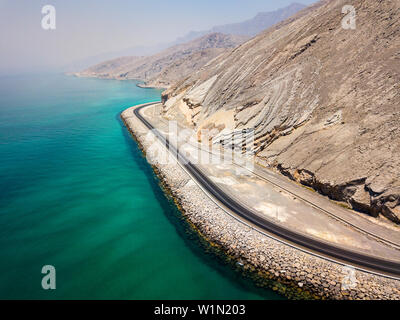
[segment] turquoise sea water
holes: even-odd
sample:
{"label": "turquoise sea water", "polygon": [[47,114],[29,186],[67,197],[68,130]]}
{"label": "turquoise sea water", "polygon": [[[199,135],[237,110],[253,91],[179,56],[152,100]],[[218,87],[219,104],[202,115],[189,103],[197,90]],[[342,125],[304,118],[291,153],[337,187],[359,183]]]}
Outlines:
{"label": "turquoise sea water", "polygon": [[[161,190],[151,168],[119,119],[120,112],[127,107],[141,103],[160,100],[160,90],[137,88],[134,82],[75,78],[62,75],[22,76],[0,77],[0,298],[56,299],[279,299],[273,291],[258,288],[212,255],[205,252],[188,230],[176,208]],[[41,286],[41,267],[48,264],[56,267],[56,290],[43,290]]]}

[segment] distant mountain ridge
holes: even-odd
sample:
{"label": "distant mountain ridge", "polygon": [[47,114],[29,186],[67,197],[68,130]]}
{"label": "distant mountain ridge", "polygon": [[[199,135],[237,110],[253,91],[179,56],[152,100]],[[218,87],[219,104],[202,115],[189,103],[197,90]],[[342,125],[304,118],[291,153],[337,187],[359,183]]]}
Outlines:
{"label": "distant mountain ridge", "polygon": [[289,5],[289,6],[269,12],[259,12],[256,16],[252,18],[242,22],[216,26],[208,30],[200,31],[192,31],[183,37],[177,39],[178,42],[186,42],[206,34],[215,32],[228,34],[241,35],[252,37],[256,35],[260,32],[280,22],[285,20],[306,7],[305,5],[298,3],[293,3]]}
{"label": "distant mountain ridge", "polygon": [[123,57],[107,61],[96,65],[81,72],[75,73],[76,76],[83,77],[92,77],[125,80],[133,79],[146,81],[146,86],[161,87],[166,87],[183,77],[188,76],[194,69],[196,70],[204,65],[227,49],[234,48],[249,38],[245,36],[226,35],[219,33],[213,33],[186,43],[176,45],[154,55],[146,57]]}
{"label": "distant mountain ridge", "polygon": [[175,82],[190,75],[204,66],[210,61],[226,51],[231,50],[261,31],[288,18],[306,6],[295,3],[284,8],[271,12],[259,13],[252,19],[239,23],[213,27],[211,30],[199,32],[191,32],[186,36],[176,40],[172,46],[158,53],[148,56],[143,57],[133,56],[125,56],[99,63],[80,72],[75,73],[76,76],[83,77],[92,77],[112,79],[133,79],[146,81],[143,86],[167,88]]}

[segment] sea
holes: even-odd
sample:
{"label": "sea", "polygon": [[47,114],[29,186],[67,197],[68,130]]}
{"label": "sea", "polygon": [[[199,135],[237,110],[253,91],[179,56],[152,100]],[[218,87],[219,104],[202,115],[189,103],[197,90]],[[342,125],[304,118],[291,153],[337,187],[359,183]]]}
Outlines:
{"label": "sea", "polygon": [[[120,119],[120,112],[133,105],[160,100],[161,90],[137,87],[138,82],[78,78],[61,74],[30,74],[26,75],[0,76],[0,299],[283,299],[271,289],[257,287],[254,282],[207,248],[186,222],[172,200],[163,192],[158,179]],[[54,267],[55,289],[44,289],[45,265]]]}

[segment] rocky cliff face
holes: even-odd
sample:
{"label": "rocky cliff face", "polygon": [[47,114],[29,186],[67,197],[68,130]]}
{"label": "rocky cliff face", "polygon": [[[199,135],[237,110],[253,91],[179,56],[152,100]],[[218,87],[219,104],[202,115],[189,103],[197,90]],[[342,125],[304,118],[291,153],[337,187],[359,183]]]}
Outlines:
{"label": "rocky cliff face", "polygon": [[155,55],[147,57],[124,57],[104,62],[90,68],[75,75],[85,77],[93,77],[113,79],[133,79],[142,80],[146,82],[145,86],[166,87],[181,78],[189,75],[223,52],[233,48],[249,38],[245,36],[241,36],[227,35],[219,33],[212,33],[190,42],[174,46]]}
{"label": "rocky cliff face", "polygon": [[400,8],[400,0],[353,0],[352,4],[356,10],[356,29],[344,29],[341,22],[344,16],[341,9],[349,2],[341,0],[326,0],[302,11],[294,17],[266,31],[235,49],[219,56],[190,77],[177,83],[163,94],[165,116],[183,121],[199,130],[205,128],[227,129],[238,132],[246,128],[254,128],[256,137],[254,148],[258,161],[276,168],[290,177],[336,200],[345,201],[355,209],[375,216],[382,215],[396,223],[400,223]]}

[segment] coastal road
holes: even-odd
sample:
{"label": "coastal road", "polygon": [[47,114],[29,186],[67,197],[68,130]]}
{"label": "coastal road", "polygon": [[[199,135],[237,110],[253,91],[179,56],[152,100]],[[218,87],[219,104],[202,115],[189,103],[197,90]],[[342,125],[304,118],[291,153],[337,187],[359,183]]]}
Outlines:
{"label": "coastal road", "polygon": [[222,190],[214,183],[183,155],[179,151],[176,147],[170,143],[168,138],[161,133],[148,121],[140,114],[140,110],[155,103],[151,103],[140,106],[133,111],[134,115],[150,130],[152,130],[155,135],[160,141],[164,145],[175,155],[177,159],[187,172],[214,198],[224,207],[234,214],[256,226],[264,231],[277,237],[289,243],[290,245],[299,246],[302,250],[307,249],[327,257],[340,260],[338,262],[354,265],[355,267],[378,273],[383,273],[390,276],[400,278],[400,262],[393,261],[338,247],[330,243],[325,242],[312,238],[271,222],[250,209],[245,207]]}

